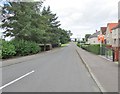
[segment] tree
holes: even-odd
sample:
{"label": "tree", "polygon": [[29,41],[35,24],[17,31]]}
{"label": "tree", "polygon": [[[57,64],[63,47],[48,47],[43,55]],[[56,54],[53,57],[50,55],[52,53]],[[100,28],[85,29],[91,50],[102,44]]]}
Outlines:
{"label": "tree", "polygon": [[61,24],[60,25],[60,21],[57,21],[58,17],[56,17],[56,14],[53,14],[50,8],[50,6],[46,7],[48,8],[44,7],[42,11],[42,17],[43,15],[46,19],[46,25],[48,26],[48,30],[47,28],[45,32],[48,33],[46,34],[50,36],[50,41],[48,41],[52,44],[58,44],[59,42],[59,37],[60,39],[59,35],[59,31],[58,28]]}
{"label": "tree", "polygon": [[[39,13],[38,15],[36,9],[37,4],[38,6],[38,3],[24,2],[12,2],[11,5],[13,6],[8,9],[11,11],[13,11],[14,15],[15,16],[11,17],[7,18],[7,19],[2,26],[2,28],[4,28],[7,30],[4,33],[5,37],[11,36],[9,37],[15,37],[15,39],[19,39],[17,40],[22,39],[27,40],[38,41],[41,34],[44,33],[42,29],[40,28],[42,28],[42,24],[39,24],[43,22],[41,20],[42,18]],[[42,2],[39,3],[40,4],[42,4]],[[34,37],[32,36],[35,35]]]}
{"label": "tree", "polygon": [[60,38],[59,39],[60,43],[64,44],[68,42],[69,41],[70,41],[69,31],[59,28],[59,34]]}
{"label": "tree", "polygon": [[44,7],[42,11],[41,10],[42,0],[41,2],[37,3],[39,2],[30,3],[32,2],[13,2],[11,3],[12,7],[8,7],[9,11],[13,12],[14,16],[10,17],[9,17],[5,20],[3,26],[2,24],[2,28],[5,28],[4,36],[6,37],[11,36],[9,37],[13,37],[17,40],[21,40],[21,39],[25,40],[34,41],[37,43],[39,43],[44,44],[45,48],[47,43],[54,44],[65,43],[69,41],[72,34],[70,30],[68,31],[63,29],[58,26],[62,25],[60,23],[60,21],[58,21],[58,17],[50,10],[50,7]]}
{"label": "tree", "polygon": [[91,34],[86,34],[85,37],[85,41],[88,41],[88,37],[89,38]]}

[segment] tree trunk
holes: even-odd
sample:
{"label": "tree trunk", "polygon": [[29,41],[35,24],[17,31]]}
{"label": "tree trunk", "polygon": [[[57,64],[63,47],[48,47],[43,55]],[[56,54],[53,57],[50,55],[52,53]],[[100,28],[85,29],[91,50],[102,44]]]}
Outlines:
{"label": "tree trunk", "polygon": [[44,51],[46,51],[46,44],[44,44]]}

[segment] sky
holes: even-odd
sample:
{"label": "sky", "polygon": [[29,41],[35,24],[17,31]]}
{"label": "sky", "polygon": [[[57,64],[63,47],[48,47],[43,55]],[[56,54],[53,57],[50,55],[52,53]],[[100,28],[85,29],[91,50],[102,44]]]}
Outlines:
{"label": "sky", "polygon": [[[116,22],[118,22],[118,3],[120,0],[45,0],[43,6],[50,6],[53,13],[56,13],[58,17],[59,22],[60,20],[61,26],[62,28],[67,30],[71,30],[71,31],[73,34],[72,38],[84,38],[85,34],[92,34],[96,32],[96,30],[100,31],[100,27],[106,27],[107,25],[107,23]],[[40,1],[38,0],[33,0],[36,1]]]}
{"label": "sky", "polygon": [[72,38],[84,38],[85,34],[93,34],[97,30],[99,31],[101,26],[102,27],[107,26],[107,23],[116,22],[118,22],[118,3],[120,0],[45,0],[43,6],[50,6],[53,13],[56,13],[59,18],[58,19],[61,23],[61,27],[67,30],[71,30],[71,31],[73,34]]}

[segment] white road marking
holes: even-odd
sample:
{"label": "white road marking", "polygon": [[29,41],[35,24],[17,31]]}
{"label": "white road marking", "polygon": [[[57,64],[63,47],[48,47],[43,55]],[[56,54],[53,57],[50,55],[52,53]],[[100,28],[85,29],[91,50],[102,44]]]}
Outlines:
{"label": "white road marking", "polygon": [[16,79],[12,81],[7,84],[4,85],[0,87],[0,91],[1,90],[6,87],[16,82],[29,75],[35,72],[34,70],[30,72]]}

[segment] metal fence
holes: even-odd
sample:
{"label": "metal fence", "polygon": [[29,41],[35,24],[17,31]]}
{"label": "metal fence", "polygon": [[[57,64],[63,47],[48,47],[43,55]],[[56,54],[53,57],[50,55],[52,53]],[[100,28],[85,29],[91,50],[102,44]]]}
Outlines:
{"label": "metal fence", "polygon": [[105,57],[113,61],[114,61],[114,52],[112,48],[106,48],[105,46],[104,51]]}

